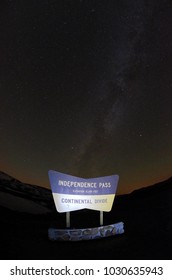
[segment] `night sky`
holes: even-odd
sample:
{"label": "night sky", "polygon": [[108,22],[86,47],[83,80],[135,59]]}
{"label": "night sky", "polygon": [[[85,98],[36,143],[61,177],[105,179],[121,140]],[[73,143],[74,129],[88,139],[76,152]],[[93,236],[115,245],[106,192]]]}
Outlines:
{"label": "night sky", "polygon": [[166,179],[172,175],[172,41],[172,0],[84,0],[57,0],[34,0],[24,1],[2,0],[0,6],[0,170],[5,172],[24,182],[49,187],[48,170],[52,169],[64,173],[85,178],[106,176],[114,174],[119,174],[118,193],[122,194],[130,192],[135,189]]}

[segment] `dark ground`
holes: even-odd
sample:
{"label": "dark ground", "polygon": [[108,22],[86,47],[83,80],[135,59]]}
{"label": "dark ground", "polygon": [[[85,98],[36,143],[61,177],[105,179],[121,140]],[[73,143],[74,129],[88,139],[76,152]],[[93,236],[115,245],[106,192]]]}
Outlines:
{"label": "dark ground", "polygon": [[[130,194],[116,197],[112,211],[104,214],[104,224],[108,224],[123,221],[125,229],[125,233],[121,235],[96,240],[72,242],[53,242],[48,239],[47,231],[49,227],[54,226],[61,228],[65,227],[65,214],[60,214],[55,211],[48,214],[36,215],[20,213],[1,207],[0,224],[1,222],[0,238],[1,242],[0,259],[41,259],[84,259],[120,259],[172,259],[172,244],[171,240],[172,232],[172,178],[153,186],[141,189]],[[88,210],[82,210],[71,213],[71,227],[86,227],[99,225],[99,212]]]}

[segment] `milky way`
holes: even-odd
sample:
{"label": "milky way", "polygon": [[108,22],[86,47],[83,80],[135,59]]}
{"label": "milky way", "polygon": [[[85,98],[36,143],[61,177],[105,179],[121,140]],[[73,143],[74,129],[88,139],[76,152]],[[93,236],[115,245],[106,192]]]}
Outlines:
{"label": "milky way", "polygon": [[172,33],[171,1],[120,1],[47,1],[43,0],[24,3],[5,1],[1,4],[0,27],[1,44],[0,49],[0,133],[0,169],[26,182],[49,187],[48,176],[48,170],[52,169],[80,177],[94,177],[118,174],[120,178],[119,185],[119,193],[125,193],[137,188],[171,177],[172,151],[171,145],[172,139],[171,97]]}

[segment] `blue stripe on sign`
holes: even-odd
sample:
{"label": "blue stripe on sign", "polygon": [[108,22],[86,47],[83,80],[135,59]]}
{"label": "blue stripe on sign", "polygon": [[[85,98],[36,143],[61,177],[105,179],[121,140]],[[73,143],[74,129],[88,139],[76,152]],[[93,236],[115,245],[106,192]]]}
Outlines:
{"label": "blue stripe on sign", "polygon": [[87,179],[73,176],[55,171],[51,170],[48,172],[51,188],[53,193],[76,195],[99,195],[112,194],[116,194],[116,193],[119,177],[118,175],[104,176],[105,177],[89,178]]}

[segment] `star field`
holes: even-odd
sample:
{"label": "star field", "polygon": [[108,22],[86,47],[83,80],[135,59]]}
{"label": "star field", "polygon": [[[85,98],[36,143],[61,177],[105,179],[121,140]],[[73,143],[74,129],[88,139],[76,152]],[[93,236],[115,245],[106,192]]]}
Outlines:
{"label": "star field", "polygon": [[118,174],[120,178],[119,183],[119,193],[127,193],[137,188],[160,181],[171,176],[172,157],[172,124],[171,111],[172,97],[171,93],[172,87],[171,75],[172,63],[172,31],[171,4],[169,0],[161,1],[110,1],[51,1],[30,1],[26,2],[5,0],[1,3],[0,24],[0,36],[1,40],[0,51],[0,170],[4,171],[25,182],[49,187],[48,170],[52,169],[79,177],[94,177]]}

